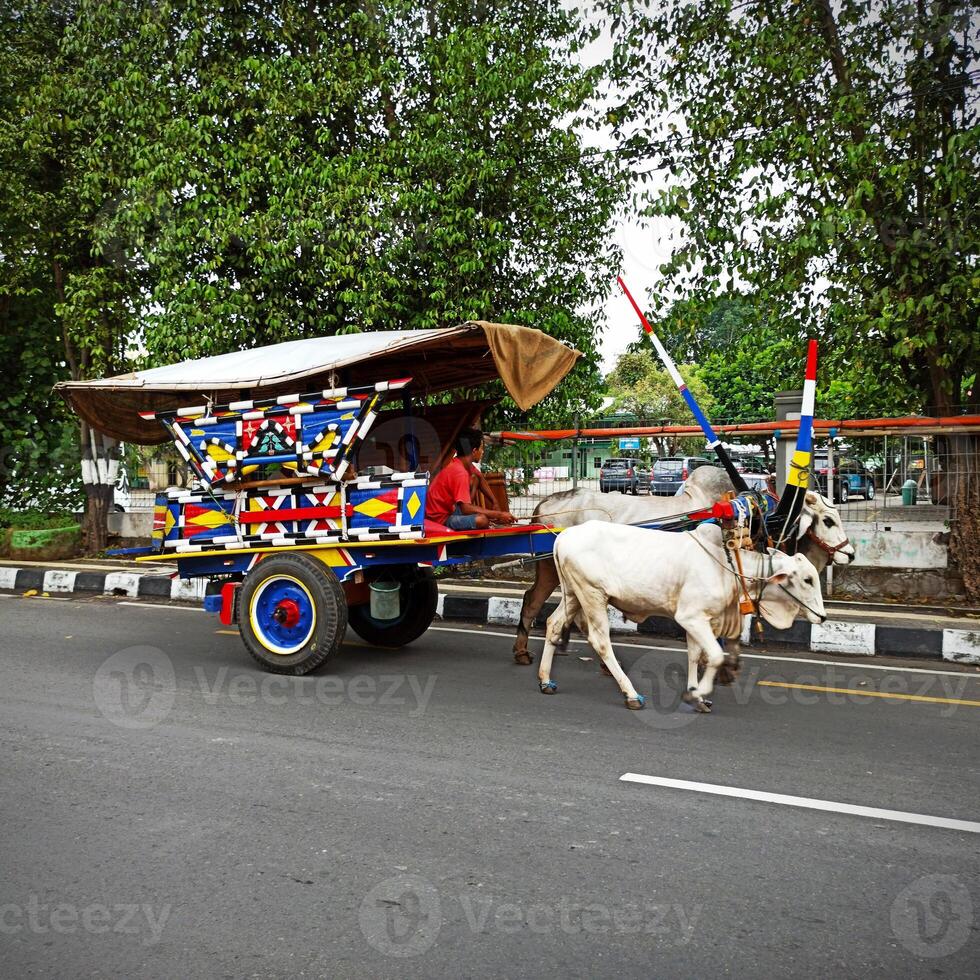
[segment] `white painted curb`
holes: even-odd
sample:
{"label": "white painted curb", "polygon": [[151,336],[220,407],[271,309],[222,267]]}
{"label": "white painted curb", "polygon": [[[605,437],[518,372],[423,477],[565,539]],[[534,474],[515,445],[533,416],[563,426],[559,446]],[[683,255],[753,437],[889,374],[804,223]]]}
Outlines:
{"label": "white painted curb", "polygon": [[875,624],[834,621],[828,621],[822,624],[811,624],[810,649],[816,651],[867,656],[875,656]]}
{"label": "white painted curb", "polygon": [[960,663],[980,665],[980,631],[944,629],[943,634],[942,656],[944,660]]}
{"label": "white painted curb", "polygon": [[119,571],[106,573],[103,591],[107,594],[115,594],[118,589],[129,597],[138,598],[139,583],[143,573]]}
{"label": "white painted curb", "polygon": [[71,593],[74,589],[75,580],[78,574],[76,571],[58,570],[52,570],[46,572],[43,580],[42,591],[51,593],[66,592]]}

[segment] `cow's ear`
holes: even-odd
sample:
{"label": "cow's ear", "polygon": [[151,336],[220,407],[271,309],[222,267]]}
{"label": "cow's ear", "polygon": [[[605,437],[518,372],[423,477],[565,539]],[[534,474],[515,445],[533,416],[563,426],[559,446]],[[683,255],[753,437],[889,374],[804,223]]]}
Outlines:
{"label": "cow's ear", "polygon": [[798,526],[798,537],[800,538],[804,537],[812,525],[814,516],[812,511],[804,509],[800,514]]}
{"label": "cow's ear", "polygon": [[777,572],[768,577],[767,584],[776,584],[783,585],[790,580],[790,573],[784,572]]}

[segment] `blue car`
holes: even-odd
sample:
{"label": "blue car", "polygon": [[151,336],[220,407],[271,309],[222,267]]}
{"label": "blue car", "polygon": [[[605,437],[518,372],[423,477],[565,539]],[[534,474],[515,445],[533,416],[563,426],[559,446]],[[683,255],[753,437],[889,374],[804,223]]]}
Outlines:
{"label": "blue car", "polygon": [[829,498],[828,483],[832,481],[834,503],[846,504],[851,496],[860,496],[869,501],[875,498],[874,478],[861,461],[847,456],[835,457],[832,473],[827,455],[816,455],[813,462],[814,477],[817,488],[823,495]]}

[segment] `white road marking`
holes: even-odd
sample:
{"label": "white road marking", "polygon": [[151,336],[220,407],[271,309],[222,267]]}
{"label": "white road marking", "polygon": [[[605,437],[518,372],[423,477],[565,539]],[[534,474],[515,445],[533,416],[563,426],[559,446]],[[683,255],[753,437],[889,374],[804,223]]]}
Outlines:
{"label": "white road marking", "polygon": [[620,781],[630,782],[729,797],[739,798],[828,812],[833,812],[882,820],[942,828],[980,834],[980,823],[949,818],[794,796],[726,786],[631,773],[620,776]]}
{"label": "white road marking", "polygon": [[[777,662],[785,662],[838,667],[859,670],[873,670],[944,676],[964,677],[971,679],[980,680],[980,676],[975,676],[963,671],[933,670],[935,669],[873,664],[864,662],[852,663],[797,657],[743,653],[740,658]],[[496,631],[430,626],[429,631],[513,638],[513,633]],[[648,650],[666,652],[685,652],[685,646],[662,646],[623,641],[616,645],[623,649]],[[573,639],[569,642],[580,645],[589,645],[585,639]]]}
{"label": "white road marking", "polygon": [[160,604],[149,602],[121,601],[115,604],[121,606],[137,607],[145,609],[149,608],[154,609],[168,611],[176,610],[203,613],[207,611],[202,607],[194,606],[182,606],[167,604]]}

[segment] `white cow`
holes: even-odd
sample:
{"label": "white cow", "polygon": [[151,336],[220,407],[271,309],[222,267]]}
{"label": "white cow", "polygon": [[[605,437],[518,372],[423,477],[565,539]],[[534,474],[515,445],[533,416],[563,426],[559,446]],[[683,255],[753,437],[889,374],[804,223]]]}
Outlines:
{"label": "white cow", "polygon": [[[659,520],[666,517],[707,507],[733,489],[726,472],[718,467],[703,466],[694,471],[685,484],[684,493],[676,497],[633,497],[617,493],[604,494],[582,489],[557,493],[545,499],[535,510],[534,519],[543,523],[566,528],[593,520],[625,524]],[[845,565],[854,559],[855,552],[845,533],[839,511],[825,498],[810,490],[806,495],[795,539],[784,543],[782,551],[803,553],[821,573],[830,561]],[[514,659],[518,664],[532,664],[528,641],[533,622],[559,582],[553,560],[549,557],[535,561],[535,582],[525,591],[514,644]]]}
{"label": "white cow", "polygon": [[[716,673],[723,664],[735,668],[738,659],[727,658],[716,637],[737,638],[741,633],[740,584],[721,543],[720,529],[705,525],[692,532],[666,532],[593,521],[567,529],[557,536],[554,552],[563,598],[547,623],[545,645],[538,674],[541,693],[556,694],[557,686],[550,676],[555,649],[566,642],[570,625],[576,622],[603,663],[618,683],[630,708],[643,708],[644,701],[618,663],[610,643],[607,604],[619,609],[627,619],[641,622],[651,615],[669,615],[687,632],[688,688],[683,698],[698,711],[710,711],[706,697],[712,690]],[[742,570],[754,595],[762,584],[759,614],[776,628],[789,629],[801,607],[810,622],[821,623],[826,619],[817,570],[802,553],[792,557],[771,549],[767,554],[741,550]],[[698,681],[698,665],[704,660],[704,676]]]}

